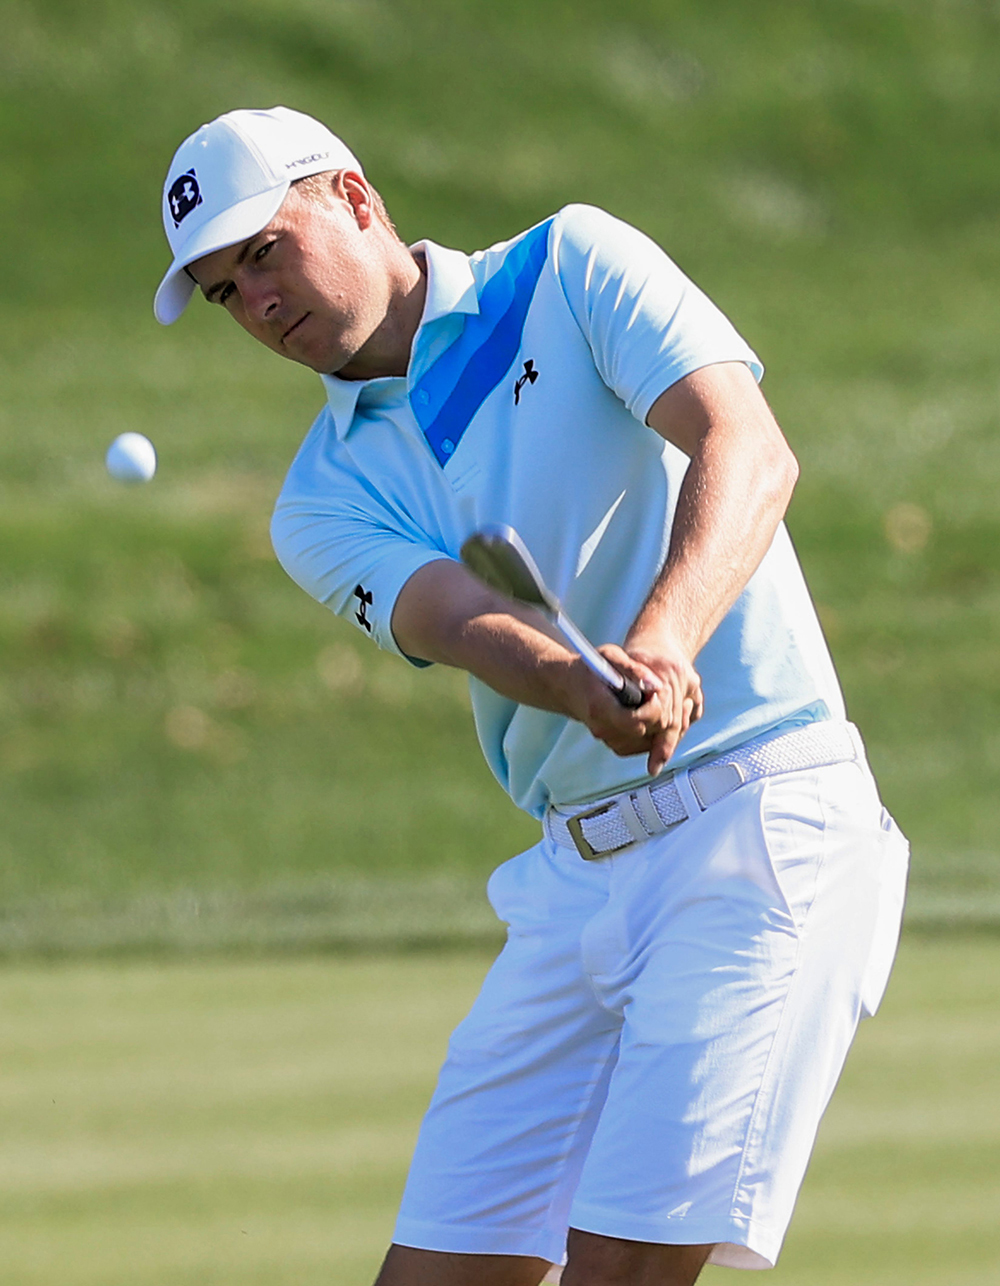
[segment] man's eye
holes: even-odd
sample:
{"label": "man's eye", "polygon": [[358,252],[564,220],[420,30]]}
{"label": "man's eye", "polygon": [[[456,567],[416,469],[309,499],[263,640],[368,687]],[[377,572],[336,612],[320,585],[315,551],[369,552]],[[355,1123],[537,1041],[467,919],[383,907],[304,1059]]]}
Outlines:
{"label": "man's eye", "polygon": [[254,257],[255,262],[260,262],[266,255],[274,244],[271,240],[270,242],[266,242],[255,252]]}
{"label": "man's eye", "polygon": [[231,295],[234,289],[233,283],[228,283],[220,290],[217,297],[219,305],[225,305],[226,302]]}

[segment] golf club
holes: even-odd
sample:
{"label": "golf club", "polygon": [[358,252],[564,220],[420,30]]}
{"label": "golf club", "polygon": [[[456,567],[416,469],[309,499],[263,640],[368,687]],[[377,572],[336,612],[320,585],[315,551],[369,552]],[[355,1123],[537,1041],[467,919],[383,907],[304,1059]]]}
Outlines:
{"label": "golf club", "polygon": [[612,689],[621,705],[629,709],[639,707],[645,699],[640,687],[613,667],[594,647],[564,612],[559,601],[547,586],[527,547],[513,528],[505,525],[490,525],[472,534],[462,545],[460,553],[463,563],[485,583],[516,601],[538,608],[551,620],[577,650],[588,667]]}

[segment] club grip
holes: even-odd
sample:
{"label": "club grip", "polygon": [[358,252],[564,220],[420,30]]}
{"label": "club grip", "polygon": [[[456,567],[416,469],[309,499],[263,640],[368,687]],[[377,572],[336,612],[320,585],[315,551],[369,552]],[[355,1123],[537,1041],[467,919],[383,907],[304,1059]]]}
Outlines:
{"label": "club grip", "polygon": [[621,688],[617,689],[615,695],[622,706],[629,709],[635,709],[642,705],[645,698],[641,688],[629,678],[622,676],[623,683]]}

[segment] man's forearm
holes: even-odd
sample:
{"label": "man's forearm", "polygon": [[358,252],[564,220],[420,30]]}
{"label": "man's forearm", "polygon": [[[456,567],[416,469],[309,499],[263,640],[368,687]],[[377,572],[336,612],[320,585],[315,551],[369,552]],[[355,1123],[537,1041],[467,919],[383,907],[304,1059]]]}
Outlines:
{"label": "man's forearm", "polygon": [[668,416],[686,415],[694,428],[687,442],[692,446],[690,463],[678,499],[667,560],[633,626],[625,644],[666,631],[693,660],[746,585],[769,547],[788,504],[798,473],[796,461],[761,396],[745,383],[753,377],[744,369],[727,388],[723,385],[702,392],[698,402],[691,405],[691,388],[668,391],[650,413],[650,424],[668,436],[662,427]]}
{"label": "man's forearm", "polygon": [[399,646],[410,655],[466,670],[504,696],[520,703],[562,714],[572,714],[569,671],[577,658],[538,612],[522,608],[483,585],[461,564],[441,559],[420,569],[403,588],[393,615],[392,628]]}

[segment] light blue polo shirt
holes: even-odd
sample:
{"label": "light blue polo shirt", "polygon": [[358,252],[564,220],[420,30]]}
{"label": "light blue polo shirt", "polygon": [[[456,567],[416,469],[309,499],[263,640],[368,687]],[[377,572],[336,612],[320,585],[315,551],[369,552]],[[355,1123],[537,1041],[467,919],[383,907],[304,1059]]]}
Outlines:
{"label": "light blue polo shirt", "polygon": [[[688,458],[644,424],[657,396],[684,376],[713,362],[744,361],[760,379],[763,367],[729,321],[650,239],[595,207],[573,205],[514,239],[471,256],[424,241],[428,293],[407,376],[358,381],[323,376],[328,401],[294,459],[276,506],[271,533],[279,561],[301,586],[385,649],[400,653],[389,626],[396,597],[413,572],[434,559],[457,558],[465,537],[487,523],[508,523],[519,532],[566,611],[595,642],[622,642],[667,555],[672,519]],[[705,714],[683,739],[670,765],[681,768],[771,729],[845,715],[839,685],[796,557],[783,525],[754,576],[697,658],[705,696]],[[618,758],[576,721],[510,701],[473,677],[470,684],[477,734],[492,771],[519,806],[539,817],[547,806],[586,801],[646,780],[644,756]]]}

